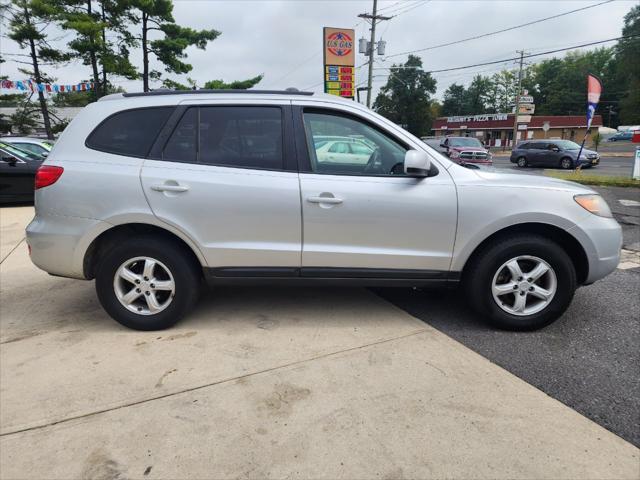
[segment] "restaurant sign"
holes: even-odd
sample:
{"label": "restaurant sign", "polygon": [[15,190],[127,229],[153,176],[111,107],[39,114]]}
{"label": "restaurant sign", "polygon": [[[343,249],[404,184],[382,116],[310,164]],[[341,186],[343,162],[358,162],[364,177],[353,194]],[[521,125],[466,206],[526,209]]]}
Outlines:
{"label": "restaurant sign", "polygon": [[476,122],[507,120],[507,113],[497,113],[495,114],[485,114],[469,116],[455,116],[447,117],[447,123]]}

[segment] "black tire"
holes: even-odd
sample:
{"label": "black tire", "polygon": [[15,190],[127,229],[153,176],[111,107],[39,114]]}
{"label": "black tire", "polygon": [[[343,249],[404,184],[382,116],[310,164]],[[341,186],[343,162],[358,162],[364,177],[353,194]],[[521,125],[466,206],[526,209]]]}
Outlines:
{"label": "black tire", "polygon": [[[115,320],[125,326],[137,330],[149,331],[166,329],[176,324],[195,304],[199,295],[201,283],[201,277],[196,263],[184,248],[176,242],[166,239],[148,235],[141,235],[126,240],[110,249],[100,260],[97,267],[95,285],[98,298],[105,311]],[[162,263],[170,272],[173,277],[175,288],[171,301],[165,309],[154,314],[144,315],[130,311],[121,303],[116,294],[114,283],[116,272],[124,262],[137,257],[149,257]]]}
{"label": "black tire", "polygon": [[[490,323],[499,328],[516,331],[526,331],[539,329],[552,323],[564,313],[572,301],[577,285],[575,267],[564,249],[554,242],[542,236],[516,234],[501,238],[496,242],[484,248],[475,255],[463,276],[463,290],[468,297],[472,307]],[[554,297],[544,309],[531,315],[521,316],[510,314],[498,305],[492,294],[493,277],[503,264],[513,258],[524,255],[538,257],[550,265],[556,275],[557,287]]]}
{"label": "black tire", "polygon": [[567,157],[563,157],[560,161],[560,168],[566,170],[573,169],[573,161],[571,158]]}
{"label": "black tire", "polygon": [[523,168],[527,167],[528,166],[528,162],[526,158],[527,157],[522,156],[520,157],[518,157],[516,161],[518,167]]}

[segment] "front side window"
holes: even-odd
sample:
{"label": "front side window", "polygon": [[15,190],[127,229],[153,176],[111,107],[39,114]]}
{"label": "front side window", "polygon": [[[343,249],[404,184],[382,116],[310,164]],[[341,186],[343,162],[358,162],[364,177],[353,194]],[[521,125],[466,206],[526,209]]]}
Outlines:
{"label": "front side window", "polygon": [[[351,117],[333,113],[304,112],[304,121],[312,172],[328,174],[361,175],[404,175],[404,159],[407,148],[381,131],[365,122]],[[333,142],[321,144],[320,139],[332,138]],[[335,146],[335,151],[329,151]],[[327,147],[329,143],[333,145]]]}
{"label": "front side window", "polygon": [[86,143],[88,148],[115,154],[139,157],[145,157],[149,151],[160,131],[173,111],[175,107],[156,107],[123,111],[113,115],[101,123],[88,137]]}

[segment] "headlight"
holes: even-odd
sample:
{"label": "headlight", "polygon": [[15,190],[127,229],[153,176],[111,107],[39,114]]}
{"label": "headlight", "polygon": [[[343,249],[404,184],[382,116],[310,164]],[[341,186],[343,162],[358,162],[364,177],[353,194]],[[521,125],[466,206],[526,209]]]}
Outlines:
{"label": "headlight", "polygon": [[609,207],[604,199],[600,195],[596,194],[582,194],[580,195],[575,195],[574,200],[582,207],[591,213],[602,217],[611,218],[613,217],[612,213]]}
{"label": "headlight", "polygon": [[450,153],[450,157],[453,158],[458,158],[460,155],[459,151],[453,150]]}

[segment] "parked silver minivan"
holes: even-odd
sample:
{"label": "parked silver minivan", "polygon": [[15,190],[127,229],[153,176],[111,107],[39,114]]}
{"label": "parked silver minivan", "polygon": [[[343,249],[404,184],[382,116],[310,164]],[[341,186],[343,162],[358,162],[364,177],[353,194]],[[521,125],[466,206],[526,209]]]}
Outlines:
{"label": "parked silver minivan", "polygon": [[[184,316],[197,300],[203,278],[213,284],[333,284],[349,286],[456,286],[482,317],[503,328],[518,330],[539,328],[557,319],[567,309],[578,286],[594,282],[614,270],[619,262],[621,231],[604,200],[591,189],[568,182],[541,177],[471,170],[453,163],[404,130],[355,102],[331,96],[294,91],[197,91],[112,94],[86,107],[67,128],[36,175],[36,216],[26,230],[33,263],[53,275],[95,281],[98,298],[107,312],[124,326],[144,330],[168,328]],[[370,154],[335,157],[315,154],[329,138],[350,138],[370,148]]]}

